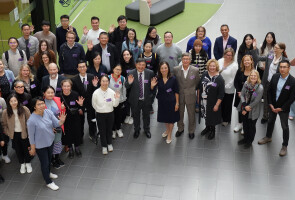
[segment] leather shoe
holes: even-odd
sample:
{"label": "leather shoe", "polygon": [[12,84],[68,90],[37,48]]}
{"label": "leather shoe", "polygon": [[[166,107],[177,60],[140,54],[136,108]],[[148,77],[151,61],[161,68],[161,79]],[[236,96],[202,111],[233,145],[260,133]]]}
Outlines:
{"label": "leather shoe", "polygon": [[175,135],[175,137],[177,137],[181,136],[184,131],[177,131]]}
{"label": "leather shoe", "polygon": [[189,137],[190,139],[194,139],[195,135],[194,133],[189,133]]}
{"label": "leather shoe", "polygon": [[207,127],[201,132],[201,136],[203,136],[210,132],[209,127],[205,126]]}
{"label": "leather shoe", "polygon": [[139,131],[135,131],[133,136],[134,138],[138,138],[140,133]]}
{"label": "leather shoe", "polygon": [[76,149],[75,152],[77,156],[78,157],[82,157],[82,153],[81,153],[80,149]]}
{"label": "leather shoe", "polygon": [[145,133],[147,138],[151,138],[151,134],[150,131],[146,131]]}
{"label": "leather shoe", "polygon": [[4,183],[5,179],[0,175],[0,183]]}

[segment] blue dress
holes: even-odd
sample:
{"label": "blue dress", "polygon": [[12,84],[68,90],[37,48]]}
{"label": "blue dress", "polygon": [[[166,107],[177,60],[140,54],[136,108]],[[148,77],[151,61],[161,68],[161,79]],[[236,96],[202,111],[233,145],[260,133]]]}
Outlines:
{"label": "blue dress", "polygon": [[175,112],[175,108],[176,100],[175,93],[179,93],[179,91],[178,84],[176,79],[173,75],[167,81],[165,85],[164,82],[162,78],[158,80],[158,94],[157,92],[158,106],[157,120],[158,122],[167,123],[174,123],[179,121],[180,119],[179,111]]}

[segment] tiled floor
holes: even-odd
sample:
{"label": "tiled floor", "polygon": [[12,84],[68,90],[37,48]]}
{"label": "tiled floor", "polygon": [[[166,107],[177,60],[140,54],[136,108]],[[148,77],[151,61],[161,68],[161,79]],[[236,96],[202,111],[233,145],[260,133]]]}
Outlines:
{"label": "tiled floor", "polygon": [[[10,149],[9,153],[12,158],[12,163],[7,165],[2,164],[1,173],[7,181],[0,185],[0,199],[7,200],[13,199],[46,200],[54,199],[85,200],[91,199],[100,200],[248,200],[293,200],[295,195],[295,145],[294,132],[295,128],[294,121],[290,121],[290,140],[287,156],[281,159],[278,155],[282,141],[282,136],[280,124],[278,119],[274,131],[273,142],[267,145],[259,146],[256,141],[265,135],[266,125],[257,124],[257,133],[252,149],[246,150],[236,144],[242,136],[232,131],[237,119],[237,114],[234,109],[232,124],[227,127],[217,126],[217,137],[212,142],[200,136],[200,132],[204,127],[204,122],[197,124],[196,137],[193,141],[188,139],[187,131],[179,138],[174,138],[171,144],[167,145],[161,135],[165,126],[156,122],[156,113],[151,116],[151,125],[152,139],[147,139],[142,133],[137,140],[132,137],[133,129],[132,125],[124,125],[124,138],[114,140],[114,152],[102,157],[100,146],[96,146],[85,137],[85,141],[82,147],[83,158],[67,159],[66,154],[62,156],[66,166],[58,170],[52,170],[60,176],[55,182],[60,186],[60,190],[55,192],[46,188],[41,174],[38,157],[33,160],[33,174],[19,175],[19,167],[14,152]],[[290,12],[294,5],[293,0],[286,0],[282,1],[270,0],[257,1],[225,0],[225,4],[206,26],[208,35],[212,38],[219,36],[219,27],[221,23],[229,23],[231,28],[231,34],[241,40],[245,32],[252,32],[261,40],[267,31],[274,30],[278,35],[279,40],[287,43],[288,54],[293,58],[295,51],[290,47],[294,45],[294,26],[285,25],[286,30],[280,27],[281,22],[287,23],[285,19],[294,19],[294,12]],[[259,18],[267,14],[274,17],[270,20],[271,24],[267,23]]]}

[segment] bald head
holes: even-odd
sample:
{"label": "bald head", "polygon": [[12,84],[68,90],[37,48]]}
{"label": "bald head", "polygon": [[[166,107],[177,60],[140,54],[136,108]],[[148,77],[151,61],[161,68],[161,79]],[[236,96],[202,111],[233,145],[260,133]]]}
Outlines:
{"label": "bald head", "polygon": [[58,73],[58,68],[56,64],[54,63],[50,63],[48,67],[48,72],[51,78],[54,79],[55,79]]}

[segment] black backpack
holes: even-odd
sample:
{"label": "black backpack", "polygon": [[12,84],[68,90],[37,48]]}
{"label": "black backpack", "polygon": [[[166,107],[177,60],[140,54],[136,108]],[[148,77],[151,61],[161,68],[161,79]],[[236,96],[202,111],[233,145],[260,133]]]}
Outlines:
{"label": "black backpack", "polygon": [[[9,59],[9,54],[7,50],[5,53],[5,58],[7,62],[8,65]],[[23,51],[18,49],[20,55],[23,61],[24,57]]]}

